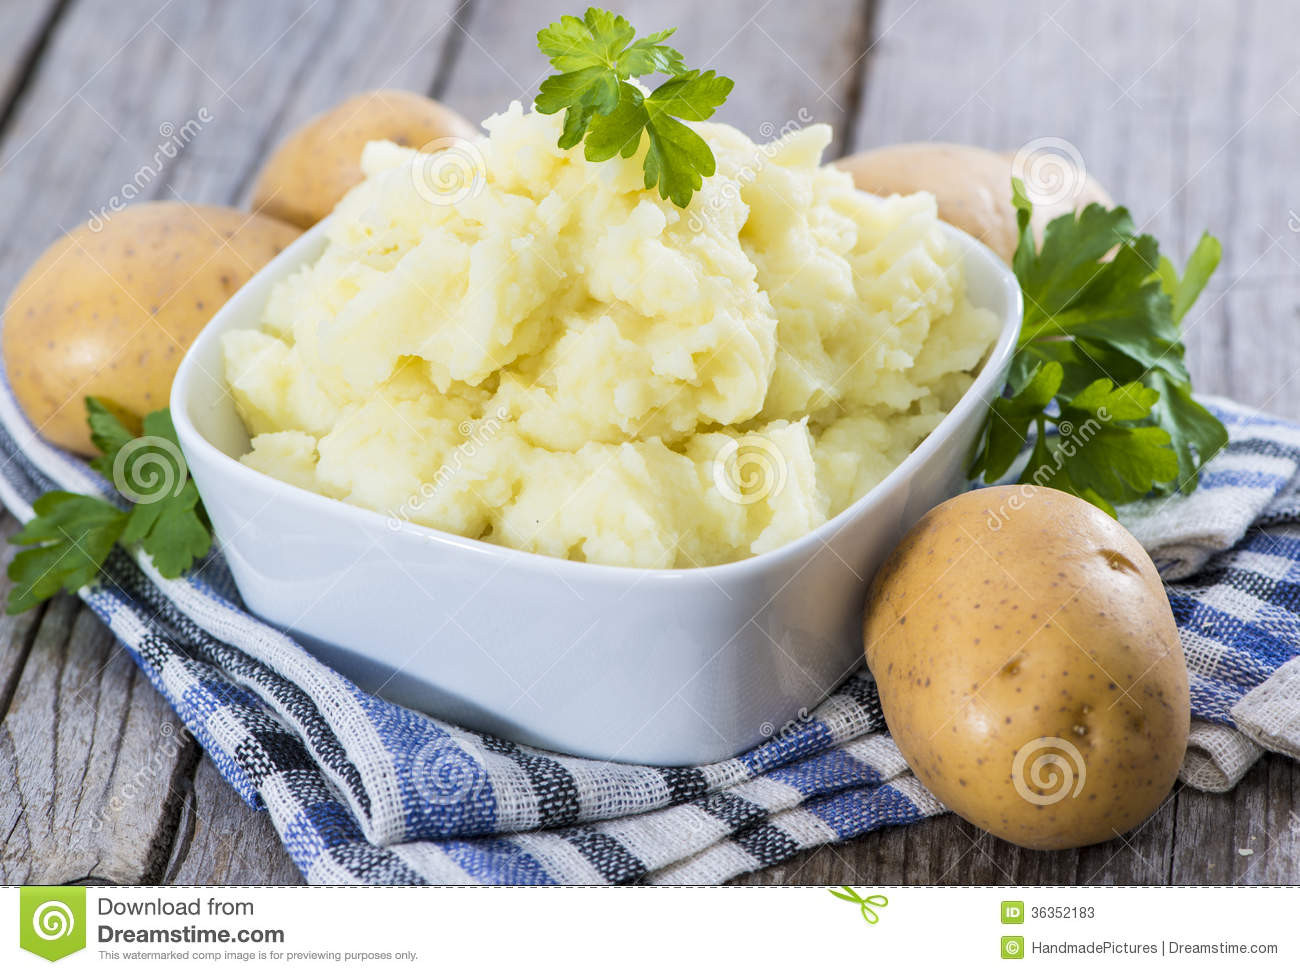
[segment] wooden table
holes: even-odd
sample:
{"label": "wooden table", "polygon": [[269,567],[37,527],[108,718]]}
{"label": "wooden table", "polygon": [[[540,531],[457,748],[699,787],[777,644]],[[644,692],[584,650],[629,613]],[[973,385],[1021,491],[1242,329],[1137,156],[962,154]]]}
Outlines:
{"label": "wooden table", "polygon": [[[1065,139],[1135,217],[1181,258],[1206,226],[1224,240],[1224,265],[1186,325],[1190,362],[1200,390],[1299,417],[1300,189],[1292,177],[1300,150],[1300,78],[1294,47],[1300,15],[1292,4],[1112,0],[966,3],[958,0],[635,1],[620,7],[642,30],[681,25],[678,43],[692,65],[714,66],[738,81],[720,116],[752,134],[813,118],[834,125],[836,154],[898,141],[938,139],[1014,149],[1038,138]],[[153,162],[159,144],[190,121],[210,118],[179,155],[146,181],[142,196],[228,204],[243,203],[260,160],[288,128],[361,88],[400,87],[431,93],[476,119],[535,92],[545,67],[533,44],[537,28],[560,13],[581,12],[574,0],[357,0],[0,0],[0,290],[7,294],[28,264],[59,233],[85,221]],[[0,623],[0,882],[156,882],[299,883],[266,818],[244,807],[106,630],[75,600],[60,597],[42,609]],[[1226,796],[1178,790],[1148,824],[1120,842],[1050,855],[1017,850],[949,816],[814,852],[745,882],[1108,883],[1263,883],[1300,882],[1300,766],[1270,756]]]}

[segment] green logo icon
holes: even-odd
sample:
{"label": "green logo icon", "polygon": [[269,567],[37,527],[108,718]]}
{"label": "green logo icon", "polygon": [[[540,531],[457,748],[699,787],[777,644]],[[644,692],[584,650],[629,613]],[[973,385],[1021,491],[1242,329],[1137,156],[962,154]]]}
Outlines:
{"label": "green logo icon", "polygon": [[1001,924],[1023,924],[1025,919],[1024,908],[1024,903],[1021,901],[1001,901]]}
{"label": "green logo icon", "polygon": [[1024,937],[1019,935],[1014,936],[1003,936],[1001,940],[1001,959],[1020,959],[1024,957]]}
{"label": "green logo icon", "polygon": [[874,925],[881,919],[875,909],[887,906],[889,902],[886,896],[882,894],[861,895],[851,887],[843,886],[838,889],[830,889],[829,893],[838,898],[857,905],[860,909],[863,918],[867,924]]}
{"label": "green logo icon", "polygon": [[23,886],[20,891],[19,944],[23,949],[54,962],[86,947],[86,893],[84,887],[64,886]]}

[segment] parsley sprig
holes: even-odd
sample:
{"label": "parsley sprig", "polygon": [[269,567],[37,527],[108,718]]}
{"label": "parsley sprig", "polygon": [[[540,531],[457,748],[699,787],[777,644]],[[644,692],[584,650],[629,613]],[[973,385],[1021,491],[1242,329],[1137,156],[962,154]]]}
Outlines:
{"label": "parsley sprig", "polygon": [[1216,238],[1203,234],[1181,276],[1150,235],[1137,235],[1128,210],[1092,204],[1078,214],[1065,214],[1048,224],[1039,249],[1029,228],[1032,207],[1019,180],[1012,180],[1020,237],[1013,264],[1025,302],[1024,319],[1005,394],[993,403],[971,472],[991,484],[1007,475],[1033,433],[1033,446],[1017,480],[1057,488],[1084,498],[1114,515],[1115,506],[1148,497],[1190,492],[1197,485],[1201,466],[1227,444],[1227,431],[1211,413],[1194,400],[1179,325],[1218,265],[1222,250]]}
{"label": "parsley sprig", "polygon": [[[581,19],[567,15],[538,32],[538,47],[560,73],[543,80],[535,103],[537,111],[544,114],[566,113],[558,146],[569,149],[584,141],[584,158],[597,163],[618,155],[628,159],[639,150],[643,131],[649,139],[643,165],[646,189],[657,188],[661,196],[684,208],[717,166],[707,142],[682,121],[706,121],[730,94],[734,81],[710,71],[687,70],[681,53],[663,42],[675,32],[673,28],[639,38],[626,18],[592,6]],[[670,77],[648,94],[629,80],[658,72]]]}
{"label": "parsley sprig", "polygon": [[138,439],[116,414],[95,397],[86,400],[92,442],[103,452],[90,465],[110,479],[124,496],[137,498],[136,504],[124,507],[102,498],[63,491],[47,492],[33,503],[35,516],[9,541],[26,547],[9,563],[8,576],[15,584],[8,596],[7,613],[18,614],[37,605],[64,589],[72,593],[93,581],[116,544],[137,545],[152,557],[155,568],[167,579],[178,576],[209,551],[212,541],[209,523],[193,480],[189,477],[168,409],[146,414],[141,424],[142,436]]}

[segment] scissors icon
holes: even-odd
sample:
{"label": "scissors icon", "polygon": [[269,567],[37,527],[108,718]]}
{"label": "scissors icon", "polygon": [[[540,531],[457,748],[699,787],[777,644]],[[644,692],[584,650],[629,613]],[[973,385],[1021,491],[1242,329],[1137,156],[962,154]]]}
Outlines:
{"label": "scissors icon", "polygon": [[886,896],[879,894],[874,894],[863,897],[850,886],[844,886],[839,889],[829,889],[830,894],[838,898],[859,905],[863,917],[866,923],[874,925],[879,922],[879,916],[873,908],[882,908],[888,905],[888,900]]}

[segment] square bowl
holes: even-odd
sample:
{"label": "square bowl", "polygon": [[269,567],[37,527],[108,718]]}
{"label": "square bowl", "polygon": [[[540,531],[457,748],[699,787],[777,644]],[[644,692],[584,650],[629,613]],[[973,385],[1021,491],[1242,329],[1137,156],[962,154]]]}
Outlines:
{"label": "square bowl", "polygon": [[440,718],[520,742],[587,757],[667,765],[697,764],[728,758],[754,746],[813,707],[862,662],[861,617],[867,582],[901,536],[928,509],[959,491],[990,401],[1001,392],[1020,327],[1022,295],[1013,274],[989,249],[957,229],[942,225],[963,250],[969,298],[1003,322],[997,339],[968,392],[919,446],[873,490],[816,530],[773,551],[728,564],[679,570],[646,570],[581,563],[509,549],[404,522],[290,485],[238,463],[250,442],[225,382],[220,337],[229,330],[257,327],[273,284],[320,256],[327,242],[325,222],[305,233],[229,299],[191,346],[174,380],[170,407],[182,447],[240,593],[250,610],[292,634],[318,657],[369,691]]}

